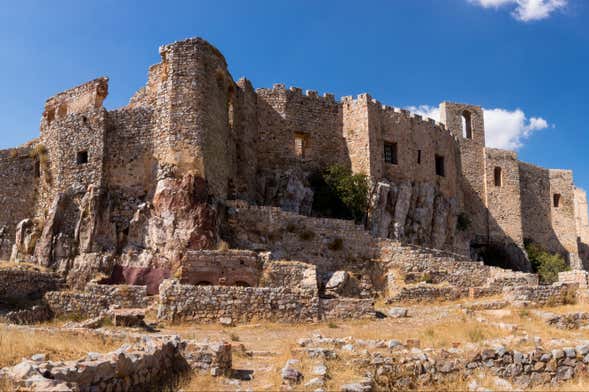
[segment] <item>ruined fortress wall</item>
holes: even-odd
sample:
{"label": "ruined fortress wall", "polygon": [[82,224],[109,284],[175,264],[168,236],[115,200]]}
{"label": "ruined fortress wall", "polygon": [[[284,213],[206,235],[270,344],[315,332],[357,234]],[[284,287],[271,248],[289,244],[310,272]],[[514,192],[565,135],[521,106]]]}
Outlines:
{"label": "ruined fortress wall", "polygon": [[[324,168],[335,163],[350,165],[342,132],[342,114],[340,106],[331,95],[327,94],[320,98],[315,91],[307,91],[304,95],[301,89],[293,87],[287,90],[283,84],[277,84],[271,89],[257,89],[258,103],[258,143],[257,147],[258,163],[260,169],[276,169],[285,170],[299,165],[306,169]],[[295,149],[296,140],[300,140],[303,152],[301,156],[297,156]]]}
{"label": "ruined fortress wall", "polygon": [[[47,100],[41,126],[41,142],[47,150],[51,164],[50,179],[53,184],[54,194],[74,189],[84,191],[89,184],[103,185],[103,161],[105,146],[105,137],[107,124],[106,111],[102,107],[102,103],[108,92],[108,78],[99,78],[61,93]],[[82,158],[80,154],[85,155],[85,162]]]}
{"label": "ruined fortress wall", "polygon": [[[461,186],[463,195],[463,202],[465,213],[469,216],[471,223],[469,231],[475,238],[486,239],[488,232],[488,215],[486,211],[487,203],[486,197],[485,158],[485,133],[483,112],[480,107],[471,105],[443,102],[440,106],[441,122],[446,124],[447,129],[457,138],[460,151]],[[463,131],[463,116],[466,112],[470,117],[470,123],[471,135],[465,135]]]}
{"label": "ruined fortress wall", "polygon": [[565,170],[549,169],[550,186],[550,190],[553,196],[557,194],[560,195],[559,205],[556,207],[553,199],[552,210],[552,226],[560,242],[567,251],[572,255],[578,255],[575,211],[574,208],[574,191],[573,174],[571,170]]}
{"label": "ruined fortress wall", "polygon": [[14,243],[16,226],[21,220],[32,217],[37,193],[36,191],[39,179],[36,175],[36,164],[35,160],[31,155],[31,147],[25,147],[0,151],[0,204],[2,207],[0,214],[0,260],[10,258],[11,250]]}
{"label": "ruined fortress wall", "polygon": [[226,197],[229,179],[233,177],[235,164],[233,151],[230,141],[229,106],[230,96],[234,93],[235,85],[227,70],[227,65],[221,53],[206,41],[197,38],[174,43],[159,49],[168,68],[166,77],[169,78],[167,90],[168,100],[164,107],[170,114],[161,114],[168,119],[161,121],[160,128],[156,131],[158,136],[155,142],[155,155],[161,165],[171,164],[177,167],[180,172],[193,172],[207,179],[210,192],[217,196]]}
{"label": "ruined fortress wall", "polygon": [[[545,169],[527,163],[519,162],[520,173],[523,229],[524,237],[540,244],[552,252],[557,252],[568,258],[568,254],[577,255],[576,223],[574,212],[574,192],[571,171]],[[555,195],[560,195],[558,207],[555,206]]]}
{"label": "ruined fortress wall", "polygon": [[574,192],[574,202],[576,222],[577,237],[578,249],[579,255],[585,270],[589,269],[589,227],[588,206],[586,193],[583,189],[575,187]]}
{"label": "ruined fortress wall", "polygon": [[371,98],[366,94],[360,94],[355,100],[351,97],[344,97],[342,101],[343,133],[345,144],[345,148],[347,149],[352,171],[355,173],[363,173],[372,177],[372,155],[374,150],[371,146],[372,141],[370,137],[369,114],[368,103]]}
{"label": "ruined fortress wall", "polygon": [[[380,177],[386,178],[392,181],[407,181],[424,182],[435,184],[437,189],[446,197],[455,197],[457,193],[458,168],[456,160],[457,156],[456,144],[452,135],[443,127],[437,124],[433,120],[423,119],[417,115],[411,115],[407,112],[381,106],[370,121],[376,123],[378,131],[374,147],[378,153],[374,154],[375,164],[375,173],[381,173]],[[384,161],[384,142],[389,143],[396,143],[398,164],[389,164]],[[444,158],[444,176],[436,175],[435,159],[436,155]]]}
{"label": "ruined fortress wall", "polygon": [[585,243],[589,243],[589,224],[588,207],[587,196],[586,191],[580,188],[576,187],[574,189],[574,206],[576,222],[577,234],[581,241]]}
{"label": "ruined fortress wall", "polygon": [[130,197],[145,200],[147,194],[153,191],[155,184],[155,176],[157,168],[157,163],[153,157],[153,140],[151,132],[153,112],[148,108],[137,108],[133,109],[123,108],[108,113],[108,128],[105,155],[105,172],[106,182],[110,190],[119,190]]}
{"label": "ruined fortress wall", "polygon": [[232,130],[232,137],[235,143],[235,157],[236,173],[233,182],[233,189],[229,189],[230,196],[234,196],[239,199],[254,201],[256,198],[256,177],[258,165],[258,159],[257,150],[259,142],[258,135],[257,96],[250,81],[243,78],[236,83],[237,87],[234,99],[233,116],[234,126]]}
{"label": "ruined fortress wall", "polygon": [[487,199],[489,218],[489,239],[493,242],[513,242],[521,246],[523,245],[523,238],[521,208],[519,163],[515,152],[497,149],[486,148],[486,177]]}

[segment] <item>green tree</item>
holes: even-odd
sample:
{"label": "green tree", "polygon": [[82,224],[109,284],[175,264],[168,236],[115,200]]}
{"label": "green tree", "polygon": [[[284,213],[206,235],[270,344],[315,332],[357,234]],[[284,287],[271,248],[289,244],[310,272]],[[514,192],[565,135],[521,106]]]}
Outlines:
{"label": "green tree", "polygon": [[551,253],[547,251],[540,245],[529,241],[525,246],[528,257],[532,265],[534,272],[538,273],[541,283],[551,284],[558,281],[558,273],[571,269],[566,264],[565,260],[560,255]]}
{"label": "green tree", "polygon": [[363,174],[353,174],[350,169],[337,165],[334,165],[323,171],[318,171],[312,174],[309,178],[310,184],[314,192],[313,205],[313,213],[317,216],[342,219],[353,219],[357,222],[361,222],[365,217],[368,206],[368,202],[369,182],[367,176]]}

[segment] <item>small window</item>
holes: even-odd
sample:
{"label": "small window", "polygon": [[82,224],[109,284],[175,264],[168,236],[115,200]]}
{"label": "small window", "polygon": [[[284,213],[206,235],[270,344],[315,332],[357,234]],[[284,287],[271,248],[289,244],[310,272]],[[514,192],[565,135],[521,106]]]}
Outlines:
{"label": "small window", "polygon": [[462,123],[463,137],[467,138],[468,139],[472,139],[472,122],[471,115],[469,111],[464,111],[462,114]]}
{"label": "small window", "polygon": [[417,152],[417,164],[421,164],[421,158],[422,152],[423,151],[419,150]]}
{"label": "small window", "polygon": [[307,141],[305,135],[303,134],[295,134],[294,144],[295,154],[297,158],[305,158],[306,156]]}
{"label": "small window", "polygon": [[384,157],[385,163],[392,164],[398,164],[397,153],[397,143],[384,143]]}
{"label": "small window", "polygon": [[443,177],[445,176],[444,157],[440,155],[435,155],[435,167],[436,175]]}
{"label": "small window", "polygon": [[79,165],[88,163],[88,152],[86,151],[81,151],[77,153],[76,159],[76,163]]}
{"label": "small window", "polygon": [[557,208],[560,206],[561,196],[560,194],[554,194],[553,197],[553,205],[556,209]]}
{"label": "small window", "polygon": [[35,160],[34,165],[34,176],[35,178],[39,178],[41,174],[40,169],[40,162],[39,160]]}
{"label": "small window", "polygon": [[495,167],[494,170],[494,185],[497,187],[501,187],[502,185],[502,171],[501,167]]}

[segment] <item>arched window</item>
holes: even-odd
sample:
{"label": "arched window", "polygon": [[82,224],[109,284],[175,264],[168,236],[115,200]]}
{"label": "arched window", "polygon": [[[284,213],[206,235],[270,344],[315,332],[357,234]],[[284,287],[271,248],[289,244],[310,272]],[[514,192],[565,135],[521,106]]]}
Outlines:
{"label": "arched window", "polygon": [[553,206],[556,208],[560,207],[561,197],[561,195],[556,193],[553,196]]}
{"label": "arched window", "polygon": [[470,112],[465,110],[462,114],[462,123],[463,137],[464,137],[468,139],[472,139],[472,123],[471,114]]}
{"label": "arched window", "polygon": [[501,167],[495,167],[494,170],[494,185],[497,187],[501,187],[502,185],[502,171]]}

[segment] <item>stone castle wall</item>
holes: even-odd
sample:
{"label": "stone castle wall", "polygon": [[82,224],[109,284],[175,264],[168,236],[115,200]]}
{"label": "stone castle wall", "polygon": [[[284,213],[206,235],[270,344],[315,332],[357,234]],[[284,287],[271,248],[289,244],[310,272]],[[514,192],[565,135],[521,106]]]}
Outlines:
{"label": "stone castle wall", "polygon": [[[146,86],[138,90],[126,107],[108,112],[101,106],[108,93],[108,78],[98,78],[47,99],[41,125],[40,146],[31,159],[17,152],[18,160],[0,154],[0,175],[8,185],[0,194],[13,207],[0,215],[0,258],[9,255],[16,224],[24,218],[38,218],[41,249],[34,254],[47,266],[57,260],[64,266],[81,253],[129,250],[141,266],[161,257],[142,240],[133,242],[128,236],[159,238],[157,243],[171,243],[170,238],[185,230],[183,225],[204,226],[198,219],[215,214],[202,211],[204,199],[213,207],[218,200],[243,199],[251,203],[274,205],[303,214],[310,214],[312,199],[308,175],[336,163],[368,175],[373,186],[383,182],[391,185],[378,214],[382,224],[373,234],[401,241],[474,255],[473,247],[496,242],[519,247],[526,237],[546,243],[550,250],[568,254],[574,267],[580,267],[578,223],[581,215],[587,218],[586,205],[574,193],[571,172],[539,169],[519,162],[513,153],[485,148],[483,110],[477,106],[445,102],[440,107],[442,124],[383,105],[367,94],[335,100],[334,96],[277,85],[270,89],[254,89],[246,78],[234,83],[222,54],[205,40],[196,37],[160,47],[161,62],[150,67]],[[295,226],[260,233],[259,239],[235,237],[236,244],[268,248],[278,234],[281,247],[312,261],[334,253],[333,244],[320,233],[313,239],[309,228]],[[188,175],[203,180],[203,195],[188,194],[182,204],[202,208],[172,234],[165,232],[163,207],[151,208],[159,190]],[[329,263],[349,264],[372,257],[372,250],[362,249],[361,242],[372,243],[369,235],[343,225],[341,229],[358,235],[345,241],[346,253],[351,247],[355,257]],[[189,237],[177,254],[160,258],[176,262],[184,251],[212,247]],[[294,238],[309,237],[304,246],[314,246],[317,250],[304,253]],[[459,215],[467,217],[470,226],[455,233]],[[494,186],[494,167],[502,168],[502,186]],[[396,150],[393,162],[385,162],[385,145]],[[560,195],[560,207],[550,207],[555,192]],[[468,132],[463,132],[463,119],[468,116]],[[250,220],[253,227],[259,226],[254,213]],[[107,227],[108,233],[98,233],[98,227]]]}
{"label": "stone castle wall", "polygon": [[522,217],[524,237],[541,245],[550,251],[563,255],[569,262],[578,258],[578,248],[576,227],[574,186],[572,180],[572,172],[567,170],[551,170],[520,162],[519,164],[522,202]]}
{"label": "stone castle wall", "polygon": [[0,213],[0,260],[9,260],[16,235],[16,226],[20,221],[29,217],[34,209],[37,198],[37,189],[39,181],[37,174],[39,169],[36,163],[35,158],[31,156],[31,147],[20,148],[0,151],[0,203],[3,207]]}
{"label": "stone castle wall", "polygon": [[492,241],[500,242],[509,241],[521,246],[523,245],[523,238],[521,208],[519,167],[516,153],[503,150],[486,148],[486,177],[487,199],[489,215],[489,236]]}

